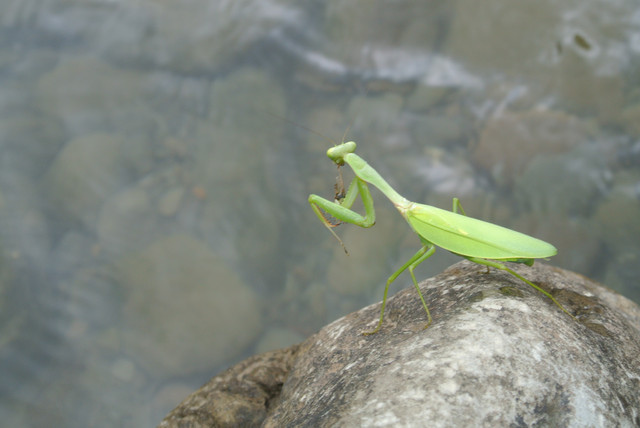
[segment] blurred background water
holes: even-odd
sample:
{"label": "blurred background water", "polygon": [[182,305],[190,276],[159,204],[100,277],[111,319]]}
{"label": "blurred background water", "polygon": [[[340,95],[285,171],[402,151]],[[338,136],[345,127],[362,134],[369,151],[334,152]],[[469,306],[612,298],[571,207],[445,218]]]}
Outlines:
{"label": "blurred background water", "polygon": [[[349,258],[313,214],[306,200],[310,192],[333,198],[336,170],[324,153],[344,136],[359,143],[358,150],[406,198],[450,209],[452,196],[460,197],[467,213],[553,242],[560,253],[549,262],[594,278],[636,301],[640,301],[640,11],[636,0],[447,1],[313,0],[160,1],[156,0],[4,0],[0,5],[0,414],[3,426],[153,426],[188,394],[221,370],[251,354],[296,343],[334,319],[380,299],[386,277],[418,249],[418,239],[376,190],[377,225],[369,231],[346,225],[336,229],[350,251]],[[458,259],[441,251],[419,268],[419,278],[433,276]],[[409,286],[410,278],[402,276],[392,291]]]}

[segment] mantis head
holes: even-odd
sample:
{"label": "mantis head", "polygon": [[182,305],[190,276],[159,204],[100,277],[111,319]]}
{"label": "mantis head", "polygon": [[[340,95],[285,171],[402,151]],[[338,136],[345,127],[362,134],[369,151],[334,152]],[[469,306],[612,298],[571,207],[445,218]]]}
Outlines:
{"label": "mantis head", "polygon": [[355,152],[356,146],[356,142],[350,141],[330,148],[327,152],[327,156],[338,165],[344,165],[344,155]]}

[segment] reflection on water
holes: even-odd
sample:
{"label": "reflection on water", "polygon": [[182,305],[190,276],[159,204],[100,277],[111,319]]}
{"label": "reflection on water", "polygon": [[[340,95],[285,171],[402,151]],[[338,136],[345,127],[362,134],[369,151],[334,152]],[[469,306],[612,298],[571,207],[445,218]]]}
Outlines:
{"label": "reflection on water", "polygon": [[[413,200],[450,208],[452,196],[461,197],[467,213],[549,240],[561,250],[551,263],[590,275],[638,301],[640,226],[638,140],[640,136],[640,87],[636,70],[640,24],[635,1],[545,1],[518,7],[498,21],[494,14],[504,1],[396,2],[393,11],[376,1],[293,2],[288,0],[217,2],[105,2],[11,0],[0,5],[0,395],[0,416],[7,426],[150,426],[216,372],[250,354],[295,343],[335,318],[378,300],[385,278],[417,250],[417,241],[389,204],[379,203],[377,227],[367,230],[343,226],[336,229],[351,252],[349,259],[312,214],[305,199],[310,192],[332,197],[335,171],[324,154],[330,142],[278,118],[286,118],[339,141],[347,128],[362,154],[403,194]],[[440,253],[419,273],[423,278],[437,273],[456,259]]]}

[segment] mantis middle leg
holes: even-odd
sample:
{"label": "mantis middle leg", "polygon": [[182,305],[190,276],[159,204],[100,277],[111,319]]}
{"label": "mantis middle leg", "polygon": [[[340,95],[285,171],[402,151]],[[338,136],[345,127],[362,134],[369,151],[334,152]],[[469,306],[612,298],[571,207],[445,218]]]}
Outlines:
{"label": "mantis middle leg", "polygon": [[432,244],[426,244],[415,254],[397,271],[388,278],[385,288],[383,298],[379,321],[376,328],[372,331],[362,333],[365,335],[369,335],[377,333],[380,329],[382,324],[389,286],[402,272],[408,268],[412,278],[415,287],[428,317],[428,321],[424,328],[426,329],[432,322],[432,318],[429,310],[420,290],[413,271],[420,264],[435,253],[435,246]]}

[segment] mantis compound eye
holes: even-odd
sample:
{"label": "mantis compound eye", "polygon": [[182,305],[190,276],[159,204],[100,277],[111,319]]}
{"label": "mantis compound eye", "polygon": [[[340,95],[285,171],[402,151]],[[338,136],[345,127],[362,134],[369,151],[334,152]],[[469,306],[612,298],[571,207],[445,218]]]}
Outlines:
{"label": "mantis compound eye", "polygon": [[343,165],[344,161],[343,159],[345,155],[350,153],[354,153],[356,149],[356,143],[351,141],[352,142],[347,142],[333,147],[327,150],[327,156],[337,164],[339,165]]}

